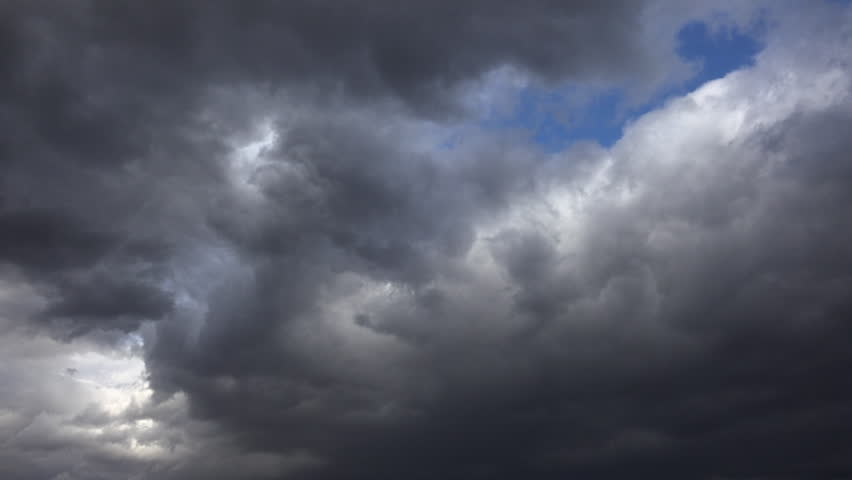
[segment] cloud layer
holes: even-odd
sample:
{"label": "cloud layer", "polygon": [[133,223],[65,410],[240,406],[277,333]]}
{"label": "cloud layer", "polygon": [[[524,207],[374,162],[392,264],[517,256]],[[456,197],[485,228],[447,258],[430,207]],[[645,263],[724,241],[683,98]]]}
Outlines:
{"label": "cloud layer", "polygon": [[551,154],[517,136],[477,127],[478,116],[523,84],[622,87],[640,98],[683,81],[690,68],[676,57],[675,33],[686,21],[745,22],[757,8],[727,5],[726,16],[699,4],[656,2],[251,2],[217,2],[146,5],[130,2],[10,2],[0,8],[0,121],[8,135],[0,145],[0,476],[19,479],[372,478],[840,478],[850,474],[851,389],[848,384],[852,273],[852,169],[848,131],[852,115],[852,11],[845,5],[789,2],[759,13],[770,27],[755,65],[704,85],[632,121],[611,149],[583,141]]}

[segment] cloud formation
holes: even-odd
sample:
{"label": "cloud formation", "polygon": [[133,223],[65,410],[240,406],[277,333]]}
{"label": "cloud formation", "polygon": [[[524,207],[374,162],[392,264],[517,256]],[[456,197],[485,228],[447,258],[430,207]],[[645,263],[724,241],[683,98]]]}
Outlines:
{"label": "cloud formation", "polygon": [[688,21],[745,22],[757,8],[723,4],[725,16],[699,3],[637,2],[233,2],[179,2],[154,6],[131,2],[11,2],[0,8],[0,121],[8,135],[0,145],[0,476],[19,479],[372,478],[839,478],[852,472],[847,442],[852,424],[848,381],[852,269],[852,167],[847,127],[852,119],[852,10],[844,5],[790,2],[759,13],[769,26],[755,65],[703,85],[631,121],[611,149],[583,141],[549,154],[523,138],[477,126],[478,116],[519,85],[583,84],[650,94],[683,80],[689,69],[676,55],[675,31]]}

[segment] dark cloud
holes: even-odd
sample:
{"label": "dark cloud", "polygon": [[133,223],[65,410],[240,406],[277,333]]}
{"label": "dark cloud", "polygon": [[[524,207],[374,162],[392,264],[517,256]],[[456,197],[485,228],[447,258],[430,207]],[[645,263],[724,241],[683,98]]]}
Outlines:
{"label": "dark cloud", "polygon": [[[223,160],[229,149],[224,140],[245,132],[254,111],[238,100],[223,100],[223,90],[245,88],[262,92],[287,91],[338,109],[343,101],[395,100],[418,111],[437,113],[456,104],[459,88],[500,65],[512,65],[550,79],[603,76],[619,82],[643,69],[661,68],[670,60],[638,47],[640,2],[542,2],[534,8],[516,6],[513,2],[407,2],[343,2],[334,6],[313,2],[175,2],[154,7],[133,2],[74,1],[58,5],[45,2],[8,2],[2,7],[3,81],[0,121],[7,134],[2,146],[4,231],[3,260],[27,268],[59,270],[88,267],[113,245],[139,238],[142,227],[155,230],[141,234],[155,242],[175,233],[175,225],[164,225],[162,209],[186,188],[222,191]],[[394,188],[359,174],[360,168],[331,160],[314,173],[337,189],[329,200],[334,215],[379,217],[387,212],[364,210],[403,199]],[[347,242],[373,262],[392,262],[418,255],[405,240],[366,241],[338,231],[337,242]],[[314,143],[324,125],[316,123],[295,131],[285,148]],[[367,156],[372,153],[342,132],[340,139]],[[163,263],[168,256],[143,260]],[[606,41],[589,41],[592,34]]]}
{"label": "dark cloud", "polygon": [[513,64],[553,80],[568,74],[590,77],[640,72],[663,60],[636,45],[642,2],[540,2],[523,6],[510,2],[422,2],[348,1],[336,3],[299,1],[295,2],[257,2],[247,5],[224,2],[207,3],[179,2],[155,9],[130,3],[103,2],[93,18],[95,40],[127,48],[163,63],[164,68],[177,68],[201,75],[237,79],[242,76],[257,81],[275,82],[288,81],[318,83],[324,88],[342,89],[345,95],[398,96],[420,109],[432,110],[448,102],[447,91],[501,64]]}
{"label": "dark cloud", "polygon": [[59,289],[58,299],[47,310],[44,315],[50,322],[59,324],[66,323],[71,324],[71,330],[64,335],[72,338],[97,328],[121,330],[127,333],[137,330],[142,320],[156,320],[161,318],[171,310],[172,302],[168,295],[156,287],[137,281],[97,278],[64,282]]}
{"label": "dark cloud", "polygon": [[[424,277],[398,276],[403,263],[376,263],[348,243],[336,244],[326,225],[343,230],[357,224],[350,237],[367,236],[375,220],[388,235],[409,245],[439,245],[441,237],[406,199],[416,194],[417,205],[429,205],[432,197],[405,188],[389,193],[406,176],[351,172],[352,187],[370,188],[372,195],[348,194],[375,207],[358,209],[366,216],[350,217],[345,207],[335,211],[338,182],[317,180],[318,207],[300,211],[299,222],[289,223],[284,207],[270,210],[281,215],[275,236],[262,229],[257,235],[287,249],[262,250],[249,257],[258,262],[248,294],[218,297],[197,344],[186,344],[185,334],[163,328],[148,361],[157,383],[187,392],[197,415],[222,422],[257,449],[280,451],[301,447],[333,461],[333,466],[306,474],[312,478],[524,476],[559,479],[568,473],[593,478],[620,478],[635,474],[665,478],[700,477],[828,478],[846,469],[844,443],[833,440],[848,434],[848,390],[840,380],[852,361],[844,346],[849,339],[849,221],[830,206],[849,203],[849,177],[819,173],[825,168],[845,169],[844,136],[825,132],[832,140],[803,155],[801,146],[775,144],[801,141],[812,128],[842,128],[844,115],[833,111],[797,115],[723,148],[729,167],[739,166],[752,180],[688,178],[710,165],[685,161],[679,169],[651,163],[658,171],[635,172],[641,193],[632,202],[592,205],[583,238],[556,238],[533,222],[512,227],[484,244],[505,280],[493,290],[459,264],[476,248],[469,239],[461,250],[437,250]],[[456,191],[475,191],[459,176],[441,172],[434,184],[443,200]],[[371,297],[377,287],[381,300],[337,313],[322,305],[349,296]],[[350,345],[338,329],[366,328],[377,344]],[[490,216],[467,196],[454,210],[474,222]],[[364,276],[350,293],[338,283],[342,271]],[[317,169],[338,153],[307,149]],[[350,350],[375,348],[375,364]],[[562,243],[577,241],[579,251],[568,255]],[[730,198],[737,208],[701,200]],[[305,242],[279,243],[296,234],[309,236]],[[408,213],[395,218],[389,204]],[[518,190],[532,196],[538,187],[529,186]],[[673,182],[662,193],[660,177]],[[338,327],[328,322],[350,322],[355,327]],[[388,208],[371,218],[371,208]]]}
{"label": "dark cloud", "polygon": [[[555,155],[481,129],[457,145],[443,145],[444,134],[470,127],[469,97],[495,88],[488,74],[506,66],[537,82],[573,81],[652,88],[674,68],[671,39],[654,39],[651,26],[664,33],[659,2],[174,2],[159,4],[81,1],[68,3],[10,2],[0,8],[0,124],[9,135],[0,143],[0,349],[0,476],[25,479],[184,478],[698,478],[842,478],[851,472],[847,442],[852,426],[849,386],[852,249],[850,142],[844,130],[851,120],[848,9],[788,7],[757,64],[635,120],[612,149],[582,143]],[[674,26],[691,15],[681,4]]]}
{"label": "dark cloud", "polygon": [[[7,17],[5,68],[22,73],[17,86],[34,76],[38,83],[25,87],[35,101],[46,102],[62,116],[45,125],[45,133],[87,147],[109,148],[111,142],[132,142],[127,138],[107,138],[105,142],[91,142],[81,130],[111,121],[134,122],[133,116],[100,109],[96,103],[80,109],[79,89],[103,84],[107,89],[140,88],[171,95],[170,89],[191,88],[199,84],[245,82],[276,87],[285,83],[309,84],[347,96],[398,97],[418,110],[435,111],[455,103],[450,96],[457,87],[500,65],[513,65],[552,81],[570,76],[621,81],[627,76],[654,78],[655,70],[674,60],[669,53],[645,48],[641,18],[645,2],[537,1],[530,5],[472,0],[457,2],[358,2],[349,0],[332,5],[327,2],[253,2],[248,5],[224,1],[206,2],[182,1],[152,7],[132,2],[71,2],[58,6],[44,2],[12,2],[5,8]],[[138,99],[123,98],[131,109]],[[60,121],[76,119],[76,126]],[[68,80],[86,84],[68,85]]]}
{"label": "dark cloud", "polygon": [[29,268],[41,270],[59,269],[80,264],[92,263],[110,247],[112,240],[108,234],[88,230],[61,213],[49,210],[19,210],[5,212],[0,219],[0,226],[5,233],[0,248],[3,253],[3,259]]}

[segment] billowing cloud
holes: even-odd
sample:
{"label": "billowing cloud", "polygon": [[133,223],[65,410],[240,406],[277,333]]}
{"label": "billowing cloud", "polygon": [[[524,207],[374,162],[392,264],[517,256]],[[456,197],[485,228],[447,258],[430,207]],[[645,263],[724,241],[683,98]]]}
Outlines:
{"label": "billowing cloud", "polygon": [[639,96],[666,90],[689,73],[675,53],[675,31],[688,20],[746,23],[757,7],[656,2],[373,2],[181,2],[153,7],[131,2],[11,3],[2,7],[0,120],[10,138],[0,146],[0,347],[0,475],[20,479],[361,478],[835,478],[849,473],[850,388],[843,379],[852,362],[848,347],[852,278],[852,178],[847,127],[852,119],[852,10],[844,5],[789,3],[761,12],[766,45],[754,65],[703,85],[630,121],[612,148],[584,141],[552,154],[511,133],[480,127],[478,117],[519,86],[569,84],[625,89]]}

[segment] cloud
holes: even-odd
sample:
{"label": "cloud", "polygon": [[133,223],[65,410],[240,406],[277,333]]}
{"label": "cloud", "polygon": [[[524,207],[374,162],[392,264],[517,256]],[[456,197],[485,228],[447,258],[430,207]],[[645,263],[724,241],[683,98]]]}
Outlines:
{"label": "cloud", "polygon": [[[0,474],[12,478],[516,478],[626,478],[830,478],[848,471],[849,390],[842,381],[852,361],[847,349],[852,225],[844,209],[852,194],[846,127],[852,118],[848,6],[778,6],[755,66],[729,74],[634,120],[611,148],[580,142],[556,154],[476,126],[467,107],[502,90],[508,74],[527,82],[602,82],[654,89],[680,67],[673,56],[676,26],[710,10],[691,4],[664,14],[660,3],[540,2],[537,6],[472,1],[457,3],[343,3],[333,9],[321,2],[172,4],[152,9],[129,3],[10,4],[0,40],[5,102],[0,120],[14,135],[2,145],[0,235],[0,405]],[[461,130],[466,135],[447,149],[441,142]]]}
{"label": "cloud", "polygon": [[[259,209],[259,227],[236,241],[261,247],[245,258],[258,262],[248,292],[215,303],[197,344],[176,341],[165,325],[149,357],[154,378],[167,388],[186,391],[204,418],[219,418],[258,448],[305,448],[336,459],[336,466],[322,471],[332,479],[400,476],[415,467],[423,476],[517,475],[560,476],[569,473],[617,478],[631,470],[662,476],[734,474],[828,473],[843,451],[826,422],[844,409],[835,381],[848,359],[837,338],[843,338],[850,253],[845,246],[850,225],[829,206],[847,203],[849,188],[845,174],[820,174],[825,167],[844,170],[844,137],[825,132],[827,142],[809,142],[817,125],[843,125],[849,113],[849,73],[830,65],[843,59],[827,52],[814,70],[787,71],[773,68],[792,47],[765,53],[755,69],[734,73],[637,120],[611,151],[579,148],[552,157],[495,150],[461,151],[459,163],[442,163],[397,151],[353,146],[343,138],[374,146],[377,136],[354,126],[308,129],[323,136],[306,138],[297,128],[268,153],[300,180],[276,175],[266,198],[280,207]],[[444,202],[453,205],[451,219],[465,219],[457,248],[444,248]],[[750,453],[728,447],[736,437],[750,439]],[[805,388],[824,392],[815,403],[796,393]],[[802,448],[798,438],[807,438],[825,453]],[[782,451],[791,462],[780,466],[770,452]],[[408,249],[394,256],[394,239]],[[310,207],[287,211],[310,197]],[[424,273],[406,275],[413,263]]]}

